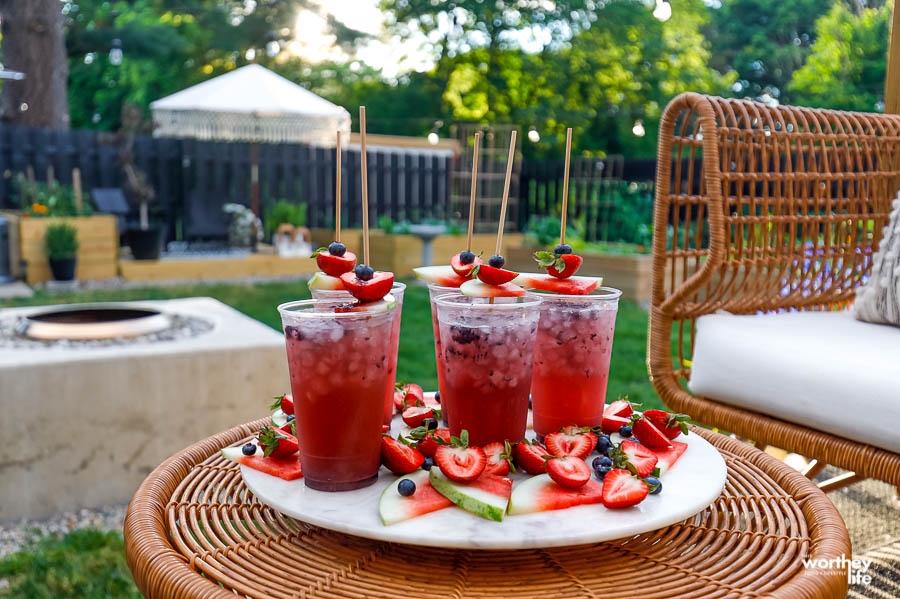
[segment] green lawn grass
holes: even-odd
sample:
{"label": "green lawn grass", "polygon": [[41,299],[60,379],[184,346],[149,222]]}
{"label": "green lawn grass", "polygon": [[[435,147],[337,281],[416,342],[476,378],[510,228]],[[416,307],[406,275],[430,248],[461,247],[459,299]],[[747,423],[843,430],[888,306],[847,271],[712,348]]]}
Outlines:
{"label": "green lawn grass", "polygon": [[[120,533],[102,533],[95,531],[75,531],[61,538],[44,538],[26,550],[0,559],[0,579],[6,579],[10,585],[7,591],[0,590],[0,597],[98,599],[139,597],[124,562],[124,547]],[[95,291],[85,293],[55,294],[39,291],[31,298],[6,301],[2,306],[15,306],[98,301],[116,301],[204,296],[213,297],[279,330],[281,321],[275,309],[279,303],[309,297],[308,289],[302,282],[274,282],[253,284],[190,285]],[[618,313],[608,392],[609,400],[624,395],[649,407],[663,407],[648,380],[646,362],[647,313],[635,303],[621,302]],[[412,283],[407,289],[403,308],[398,370],[398,379],[421,384],[424,389],[435,389],[437,385],[435,368],[431,317],[427,289]]]}

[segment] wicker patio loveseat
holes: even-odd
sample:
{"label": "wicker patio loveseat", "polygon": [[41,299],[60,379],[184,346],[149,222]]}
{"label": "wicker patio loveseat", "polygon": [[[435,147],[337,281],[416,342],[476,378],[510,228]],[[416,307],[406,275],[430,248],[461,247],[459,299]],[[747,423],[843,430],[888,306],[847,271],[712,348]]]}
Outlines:
{"label": "wicker patio loveseat", "polygon": [[[886,364],[883,356],[900,357],[900,327],[861,323],[845,312],[871,271],[873,258],[900,184],[900,116],[798,108],[688,93],[678,96],[666,108],[660,127],[654,225],[653,272],[648,361],[652,382],[667,407],[762,446],[774,446],[812,458],[804,473],[813,478],[828,464],[852,471],[820,484],[827,491],[870,477],[900,486],[900,364],[900,359]],[[875,422],[872,435],[865,434],[862,422]]]}

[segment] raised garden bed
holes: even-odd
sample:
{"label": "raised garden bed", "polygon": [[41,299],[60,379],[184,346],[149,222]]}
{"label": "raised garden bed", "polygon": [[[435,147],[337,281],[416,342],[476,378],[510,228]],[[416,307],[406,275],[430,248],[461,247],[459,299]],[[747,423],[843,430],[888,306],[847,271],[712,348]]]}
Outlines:
{"label": "raised garden bed", "polygon": [[118,275],[117,263],[119,242],[116,217],[111,215],[84,216],[55,218],[51,217],[18,217],[19,257],[24,267],[25,280],[30,285],[53,279],[44,249],[44,235],[47,227],[64,221],[77,229],[79,246],[77,257],[76,279],[101,279],[114,277]]}

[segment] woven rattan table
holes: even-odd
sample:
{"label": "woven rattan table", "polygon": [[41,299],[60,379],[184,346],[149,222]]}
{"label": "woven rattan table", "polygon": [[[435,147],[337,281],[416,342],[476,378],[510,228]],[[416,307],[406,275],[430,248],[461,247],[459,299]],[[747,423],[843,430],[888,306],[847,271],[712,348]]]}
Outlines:
{"label": "woven rattan table", "polygon": [[800,559],[829,560],[851,555],[848,533],[836,508],[808,479],[755,448],[711,431],[693,429],[716,446],[727,462],[728,476],[722,496],[701,514],[668,528],[613,542],[573,547],[511,551],[447,550],[374,541],[334,532],[290,519],[259,503],[243,484],[238,467],[220,458],[220,448],[241,443],[266,421],[260,420],[215,435],[170,458],[147,477],[130,502],[124,530],[128,563],[137,584],[145,597],[172,599],[207,597],[347,597],[450,597],[458,599],[473,597],[632,598],[844,598],[848,587],[846,571],[836,567],[805,569]]}

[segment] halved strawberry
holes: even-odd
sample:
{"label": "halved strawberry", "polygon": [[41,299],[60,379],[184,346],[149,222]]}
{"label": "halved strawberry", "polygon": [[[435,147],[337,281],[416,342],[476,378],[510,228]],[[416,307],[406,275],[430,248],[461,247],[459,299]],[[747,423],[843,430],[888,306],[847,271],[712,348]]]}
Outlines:
{"label": "halved strawberry", "polygon": [[588,428],[580,428],[573,425],[569,425],[562,428],[560,432],[571,435],[578,434],[586,435],[591,440],[591,452],[596,448],[599,439],[598,435]]}
{"label": "halved strawberry", "polygon": [[546,472],[546,462],[543,456],[548,454],[547,449],[539,443],[523,440],[516,443],[513,450],[516,465],[521,469],[530,474],[540,474]]}
{"label": "halved strawberry", "polygon": [[382,436],[381,457],[381,463],[395,474],[400,475],[411,473],[420,467],[424,461],[425,456],[416,449],[388,435]]}
{"label": "halved strawberry", "polygon": [[570,456],[562,456],[558,457],[553,457],[546,460],[547,474],[558,484],[567,488],[578,488],[586,484],[591,477],[591,470],[583,459]]}
{"label": "halved strawberry", "polygon": [[617,416],[625,418],[629,417],[634,412],[630,402],[624,399],[620,399],[615,401],[614,401],[605,407],[603,412],[604,416]]}
{"label": "halved strawberry", "polygon": [[489,285],[502,285],[511,281],[519,274],[515,272],[501,268],[492,267],[486,264],[483,264],[478,267],[477,274],[478,279]]}
{"label": "halved strawberry", "polygon": [[[573,254],[558,256],[557,262],[552,265],[546,267],[547,273],[559,279],[566,279],[575,274],[582,264],[583,258]],[[563,271],[558,270],[560,266],[563,266]]]}
{"label": "halved strawberry", "polygon": [[466,278],[471,278],[471,272],[474,267],[483,264],[483,260],[479,257],[475,256],[474,261],[464,265],[460,260],[460,254],[455,254],[450,261],[450,265],[456,274]]}
{"label": "halved strawberry", "polygon": [[631,424],[631,420],[629,418],[611,415],[604,415],[601,422],[601,428],[604,433],[609,434],[617,432],[621,426]]}
{"label": "halved strawberry", "polygon": [[649,493],[649,486],[642,480],[634,476],[626,470],[617,468],[606,474],[604,478],[601,498],[604,506],[611,509],[630,507],[636,505],[645,499]]}
{"label": "halved strawberry", "polygon": [[637,475],[641,477],[646,477],[651,475],[658,462],[658,457],[651,449],[639,443],[632,441],[623,441],[620,448],[635,469]]}
{"label": "halved strawberry", "polygon": [[[287,422],[276,430],[279,432],[284,433],[292,436],[297,437],[296,432],[296,420],[292,420]],[[299,444],[299,437],[298,442]]]}
{"label": "halved strawberry", "polygon": [[291,394],[284,394],[281,396],[274,396],[275,402],[269,406],[269,410],[274,410],[281,409],[286,415],[294,415],[294,402]]}
{"label": "halved strawberry", "polygon": [[661,410],[654,409],[643,412],[643,417],[651,421],[656,428],[671,441],[683,433],[688,434],[687,423],[689,416],[682,414],[674,414]]}
{"label": "halved strawberry", "polygon": [[425,405],[424,397],[424,393],[420,385],[414,384],[406,384],[399,382],[395,385],[394,398],[394,403],[398,410],[402,411],[409,407]]}
{"label": "halved strawberry", "polygon": [[437,420],[441,420],[441,415],[440,410],[429,406],[413,406],[405,409],[402,413],[402,419],[409,427],[418,427],[422,425],[424,420],[428,418],[433,418]]}
{"label": "halved strawberry", "polygon": [[369,280],[362,280],[358,278],[354,272],[344,272],[340,277],[348,291],[355,297],[363,302],[379,300],[390,293],[394,280],[394,275],[390,272],[375,271],[373,277]]}
{"label": "halved strawberry", "polygon": [[[280,429],[275,429],[266,425],[261,428],[258,435],[258,440],[260,447],[264,449],[263,457],[268,457],[272,456],[278,458],[288,457],[296,453],[299,449],[299,444],[297,438],[289,433],[285,432]],[[285,426],[290,426],[290,422]]]}
{"label": "halved strawberry", "polygon": [[335,277],[339,277],[343,274],[353,270],[356,263],[356,255],[351,252],[346,251],[343,256],[335,256],[329,253],[327,248],[320,248],[314,255],[319,269],[329,275]]}
{"label": "halved strawberry", "polygon": [[515,473],[515,469],[512,463],[512,448],[508,441],[501,442],[494,442],[482,447],[487,459],[487,463],[484,472],[487,474],[492,474],[506,476],[511,470]]}
{"label": "halved strawberry", "polygon": [[584,459],[593,449],[596,444],[596,436],[592,438],[586,434],[578,432],[574,429],[570,429],[566,432],[558,432],[549,434],[544,438],[544,442],[549,454],[556,456],[570,456]]}
{"label": "halved strawberry", "polygon": [[463,430],[459,438],[451,437],[451,445],[440,445],[435,454],[434,461],[444,475],[452,480],[460,482],[469,482],[475,480],[484,471],[487,461],[486,457],[481,448],[468,446],[468,430]]}
{"label": "halved strawberry", "polygon": [[663,449],[671,446],[671,441],[647,418],[641,417],[634,422],[632,426],[632,433],[641,443],[652,449]]}
{"label": "halved strawberry", "polygon": [[413,429],[406,435],[417,442],[416,447],[421,453],[427,457],[434,458],[437,450],[440,445],[446,445],[450,443],[451,434],[448,428],[439,428],[429,432],[425,428],[420,426]]}

